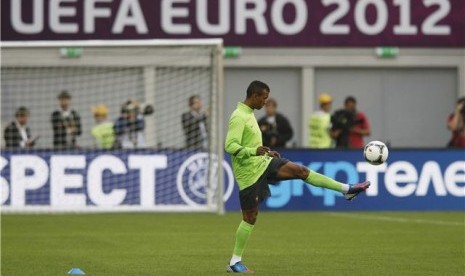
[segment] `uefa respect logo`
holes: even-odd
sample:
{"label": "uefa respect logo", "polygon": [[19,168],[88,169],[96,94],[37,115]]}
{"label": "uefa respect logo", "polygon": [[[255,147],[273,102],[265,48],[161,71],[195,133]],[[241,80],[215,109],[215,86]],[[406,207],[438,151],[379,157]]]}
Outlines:
{"label": "uefa respect logo", "polygon": [[[207,195],[213,198],[216,193],[217,186],[213,187],[212,189],[208,194],[206,190],[210,188],[205,185],[209,182],[207,178],[211,177],[212,181],[218,181],[218,161],[216,155],[210,155],[207,153],[197,153],[186,159],[181,165],[178,171],[176,180],[178,192],[186,204],[191,205],[204,205],[208,200]],[[223,201],[226,202],[228,200],[232,193],[234,185],[234,178],[232,170],[229,164],[223,159],[222,165],[224,173],[224,184]],[[209,162],[213,162],[212,170],[212,174],[209,175]]]}

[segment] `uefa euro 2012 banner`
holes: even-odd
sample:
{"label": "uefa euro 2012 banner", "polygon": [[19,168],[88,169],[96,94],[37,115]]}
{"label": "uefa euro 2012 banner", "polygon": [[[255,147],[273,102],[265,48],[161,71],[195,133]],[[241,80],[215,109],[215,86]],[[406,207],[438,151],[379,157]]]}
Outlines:
{"label": "uefa euro 2012 banner", "polygon": [[465,4],[464,0],[412,0],[396,1],[374,0],[257,0],[250,1],[228,0],[85,0],[78,1],[66,0],[49,1],[39,0],[22,1],[17,0],[2,0],[1,20],[2,26],[2,41],[50,40],[129,39],[166,39],[222,37],[226,45],[253,47],[324,47],[328,46],[359,47],[386,45],[393,45],[401,47],[463,47],[465,43],[463,16]]}
{"label": "uefa euro 2012 banner", "polygon": [[[205,184],[208,155],[202,152],[145,150],[118,152],[87,151],[67,152],[58,152],[43,150],[23,153],[3,150],[1,154],[0,163],[1,176],[0,181],[1,192],[0,199],[2,211],[26,212],[31,211],[140,211],[201,210],[206,201]],[[311,186],[300,180],[290,180],[271,186],[272,196],[263,203],[262,209],[275,210],[465,210],[465,153],[459,150],[391,150],[388,161],[379,167],[365,163],[360,150],[313,150],[299,149],[281,151],[282,156],[343,182],[354,183],[368,179],[373,183],[365,195],[358,197],[354,202],[347,202],[339,193]],[[225,206],[228,211],[239,210],[238,189],[234,181],[229,156],[223,164],[225,184],[224,193]]]}

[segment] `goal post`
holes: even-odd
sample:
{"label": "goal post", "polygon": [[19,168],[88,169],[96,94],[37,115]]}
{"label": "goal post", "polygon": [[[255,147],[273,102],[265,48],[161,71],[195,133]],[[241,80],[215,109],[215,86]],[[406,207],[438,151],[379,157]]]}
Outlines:
{"label": "goal post", "polygon": [[224,212],[224,200],[233,190],[223,184],[233,177],[223,155],[223,45],[221,39],[201,39],[160,40],[77,41],[1,42],[1,107],[2,139],[1,144],[2,212],[64,212],[161,211],[191,211]]}

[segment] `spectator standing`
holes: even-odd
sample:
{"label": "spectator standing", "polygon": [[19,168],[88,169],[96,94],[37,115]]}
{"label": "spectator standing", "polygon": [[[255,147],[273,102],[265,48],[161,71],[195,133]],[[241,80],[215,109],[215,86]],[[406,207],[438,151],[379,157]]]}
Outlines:
{"label": "spectator standing", "polygon": [[454,113],[450,114],[448,118],[447,127],[452,133],[452,137],[448,145],[449,147],[458,148],[465,148],[465,96],[457,101]]}
{"label": "spectator standing", "polygon": [[121,110],[121,115],[116,121],[114,125],[115,143],[116,148],[130,149],[139,148],[145,148],[145,140],[143,132],[145,128],[145,121],[143,115],[139,111],[139,105],[137,101],[133,100],[128,100],[123,106]]}
{"label": "spectator standing", "polygon": [[322,93],[318,98],[320,109],[312,114],[309,119],[309,147],[322,149],[327,148],[334,148],[335,144],[333,139],[336,135],[335,131],[331,130],[331,116],[330,112],[332,108],[332,97],[326,93]]}
{"label": "spectator standing", "polygon": [[58,95],[60,110],[57,110],[52,113],[51,119],[53,130],[53,142],[54,148],[59,149],[63,149],[76,148],[77,144],[76,137],[82,134],[81,127],[81,123],[80,116],[78,112],[70,108],[71,102],[71,95],[65,90]]}
{"label": "spectator standing", "polygon": [[364,147],[364,136],[370,136],[371,130],[367,116],[362,112],[358,111],[356,107],[357,101],[353,96],[348,96],[344,102],[344,108],[336,111],[333,115],[332,120],[332,130],[336,139],[336,147],[341,148],[353,148],[355,149]]}
{"label": "spectator standing", "polygon": [[110,149],[113,147],[115,139],[114,130],[113,128],[114,126],[113,122],[107,121],[108,109],[104,104],[93,107],[93,113],[96,125],[92,128],[91,133],[95,140],[96,148],[103,149]]}
{"label": "spectator standing", "polygon": [[25,107],[19,107],[15,113],[15,121],[11,122],[5,129],[4,133],[4,137],[6,144],[7,148],[16,149],[20,149],[33,148],[36,139],[32,139],[30,132],[30,128],[26,125],[29,117],[29,110]]}
{"label": "spectator standing", "polygon": [[277,102],[274,98],[269,98],[265,105],[265,109],[266,115],[260,119],[258,123],[262,134],[263,146],[275,148],[284,148],[286,144],[293,136],[293,130],[287,118],[282,114],[277,112]]}
{"label": "spectator standing", "polygon": [[185,141],[187,148],[195,149],[200,150],[206,150],[208,146],[208,142],[207,121],[208,113],[202,109],[202,103],[201,99],[199,95],[193,95],[188,99],[189,111],[182,114],[182,118],[181,118],[183,130],[185,135]]}

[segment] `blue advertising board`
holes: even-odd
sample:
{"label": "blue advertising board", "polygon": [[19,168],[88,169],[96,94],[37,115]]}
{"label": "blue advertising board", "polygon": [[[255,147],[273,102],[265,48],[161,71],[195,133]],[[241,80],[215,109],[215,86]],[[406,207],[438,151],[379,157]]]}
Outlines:
{"label": "blue advertising board", "polygon": [[[142,210],[151,211],[187,211],[208,209],[205,183],[208,176],[207,172],[209,157],[207,153],[184,150],[160,150],[98,151],[61,151],[39,150],[37,151],[2,151],[0,159],[1,181],[1,192],[0,203],[4,211],[138,211]],[[224,160],[225,182],[231,184],[225,188],[225,198],[231,195],[234,182],[230,166]]]}
{"label": "blue advertising board", "polygon": [[[465,210],[465,152],[461,150],[391,150],[388,161],[384,164],[377,166],[371,165],[364,161],[360,150],[283,150],[281,156],[303,165],[313,170],[345,183],[357,183],[366,180],[370,180],[372,184],[365,194],[358,197],[352,202],[346,201],[340,193],[308,185],[301,180],[293,180],[283,181],[276,185],[270,185],[272,196],[263,204],[262,209],[275,210],[402,210]],[[233,204],[227,204],[227,208],[233,208]]]}
{"label": "blue advertising board", "polygon": [[[61,152],[46,150],[19,152],[2,150],[0,160],[1,180],[1,193],[0,202],[3,210],[26,211],[41,208],[48,211],[64,211],[173,210],[196,210],[205,205],[207,200],[205,183],[208,158],[207,153],[178,150],[147,150],[104,152],[94,151]],[[262,203],[261,209],[270,210],[465,210],[465,152],[458,150],[391,150],[388,162],[378,166],[371,165],[364,161],[360,150],[322,150],[295,149],[281,151],[281,156],[342,182],[355,183],[370,179],[372,184],[365,194],[350,202],[346,201],[340,193],[308,185],[301,180],[287,180],[271,186],[272,196]],[[228,154],[223,162],[225,186],[224,200],[227,211],[239,210],[238,189],[233,178]]]}

